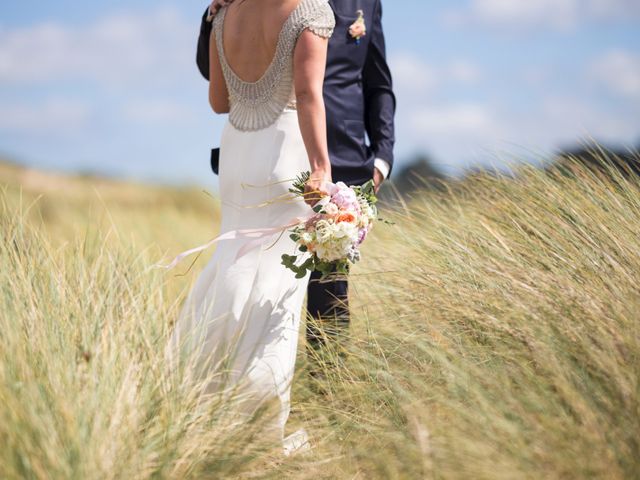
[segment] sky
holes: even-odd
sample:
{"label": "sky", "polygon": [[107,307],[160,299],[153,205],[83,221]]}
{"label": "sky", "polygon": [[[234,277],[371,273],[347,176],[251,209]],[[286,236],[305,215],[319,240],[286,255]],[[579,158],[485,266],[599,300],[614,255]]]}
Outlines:
{"label": "sky", "polygon": [[[383,0],[383,24],[398,103],[396,158],[399,166],[420,154],[428,154],[443,172],[456,176],[473,167],[495,165],[514,159],[530,160],[589,139],[608,144],[631,146],[640,144],[640,0]],[[201,14],[207,1],[118,0],[91,2],[76,0],[5,0],[0,3],[0,156],[40,168],[87,173],[98,173],[164,183],[191,183],[216,186],[209,168],[209,148],[217,145],[226,117],[213,114],[207,101],[207,83],[200,77],[195,64],[195,48]]]}

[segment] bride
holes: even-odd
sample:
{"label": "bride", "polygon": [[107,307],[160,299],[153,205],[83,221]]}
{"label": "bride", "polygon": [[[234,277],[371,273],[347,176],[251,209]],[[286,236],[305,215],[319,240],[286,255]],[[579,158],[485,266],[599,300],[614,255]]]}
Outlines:
{"label": "bride", "polygon": [[[215,15],[210,45],[210,77],[209,102],[216,113],[230,113],[222,134],[219,172],[222,207],[221,232],[266,228],[288,224],[293,219],[309,213],[310,208],[323,192],[323,183],[331,181],[331,169],[327,145],[323,88],[328,42],[335,24],[334,14],[326,0],[238,0]],[[197,280],[182,310],[170,344],[197,355],[197,372],[204,375],[206,392],[214,393],[232,386],[246,399],[243,409],[250,413],[266,403],[276,403],[276,412],[268,431],[280,442],[284,442],[284,427],[290,412],[290,390],[293,377],[302,307],[309,277],[298,279],[281,264],[281,255],[294,252],[294,243],[287,235],[276,235],[255,246],[255,240],[240,238],[221,241],[211,259]],[[294,198],[287,192],[295,177],[305,171],[311,171],[305,202]]]}

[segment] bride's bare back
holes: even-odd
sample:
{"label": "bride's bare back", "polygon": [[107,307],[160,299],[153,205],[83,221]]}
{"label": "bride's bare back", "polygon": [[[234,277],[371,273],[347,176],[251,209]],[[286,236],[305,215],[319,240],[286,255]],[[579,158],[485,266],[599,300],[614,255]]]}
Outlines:
{"label": "bride's bare back", "polygon": [[261,78],[271,63],[274,57],[279,36],[283,26],[288,17],[296,8],[300,0],[236,0],[228,9],[224,23],[223,36],[225,56],[229,65],[239,78],[246,82],[256,82]]}
{"label": "bride's bare back", "polygon": [[[311,169],[311,178],[307,183],[308,192],[322,190],[324,182],[331,180],[331,168],[327,145],[325,112],[323,98],[323,87],[328,41],[335,25],[335,17],[327,0],[237,0],[215,16],[210,46],[210,76],[209,101],[215,113],[229,113],[230,124],[241,131],[254,131],[263,129],[274,123],[289,106],[297,107],[299,128],[306,148]],[[307,200],[312,205],[318,198],[313,193]]]}

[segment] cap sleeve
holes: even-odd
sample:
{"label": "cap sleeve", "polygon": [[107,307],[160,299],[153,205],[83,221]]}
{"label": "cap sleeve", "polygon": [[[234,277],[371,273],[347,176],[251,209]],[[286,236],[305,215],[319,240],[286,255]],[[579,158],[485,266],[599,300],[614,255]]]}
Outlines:
{"label": "cap sleeve", "polygon": [[306,29],[323,38],[329,38],[332,36],[335,26],[335,14],[326,0],[310,1],[310,8],[304,9],[301,20],[299,33],[302,33]]}

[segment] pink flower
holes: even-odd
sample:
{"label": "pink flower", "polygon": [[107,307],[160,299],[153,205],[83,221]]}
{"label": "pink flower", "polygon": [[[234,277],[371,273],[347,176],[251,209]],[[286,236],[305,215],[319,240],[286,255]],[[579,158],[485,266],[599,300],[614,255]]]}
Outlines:
{"label": "pink flower", "polygon": [[359,231],[358,246],[362,244],[366,238],[368,233],[368,229],[364,228]]}
{"label": "pink flower", "polygon": [[340,209],[349,209],[359,211],[359,203],[356,195],[354,191],[350,188],[341,182],[338,184],[342,183],[342,187],[337,192],[333,194],[331,199],[332,203],[336,204]]}
{"label": "pink flower", "polygon": [[325,186],[326,188],[327,193],[331,196],[335,195],[337,193],[342,189],[344,188],[348,188],[344,182],[339,182],[335,183],[330,183]]}

